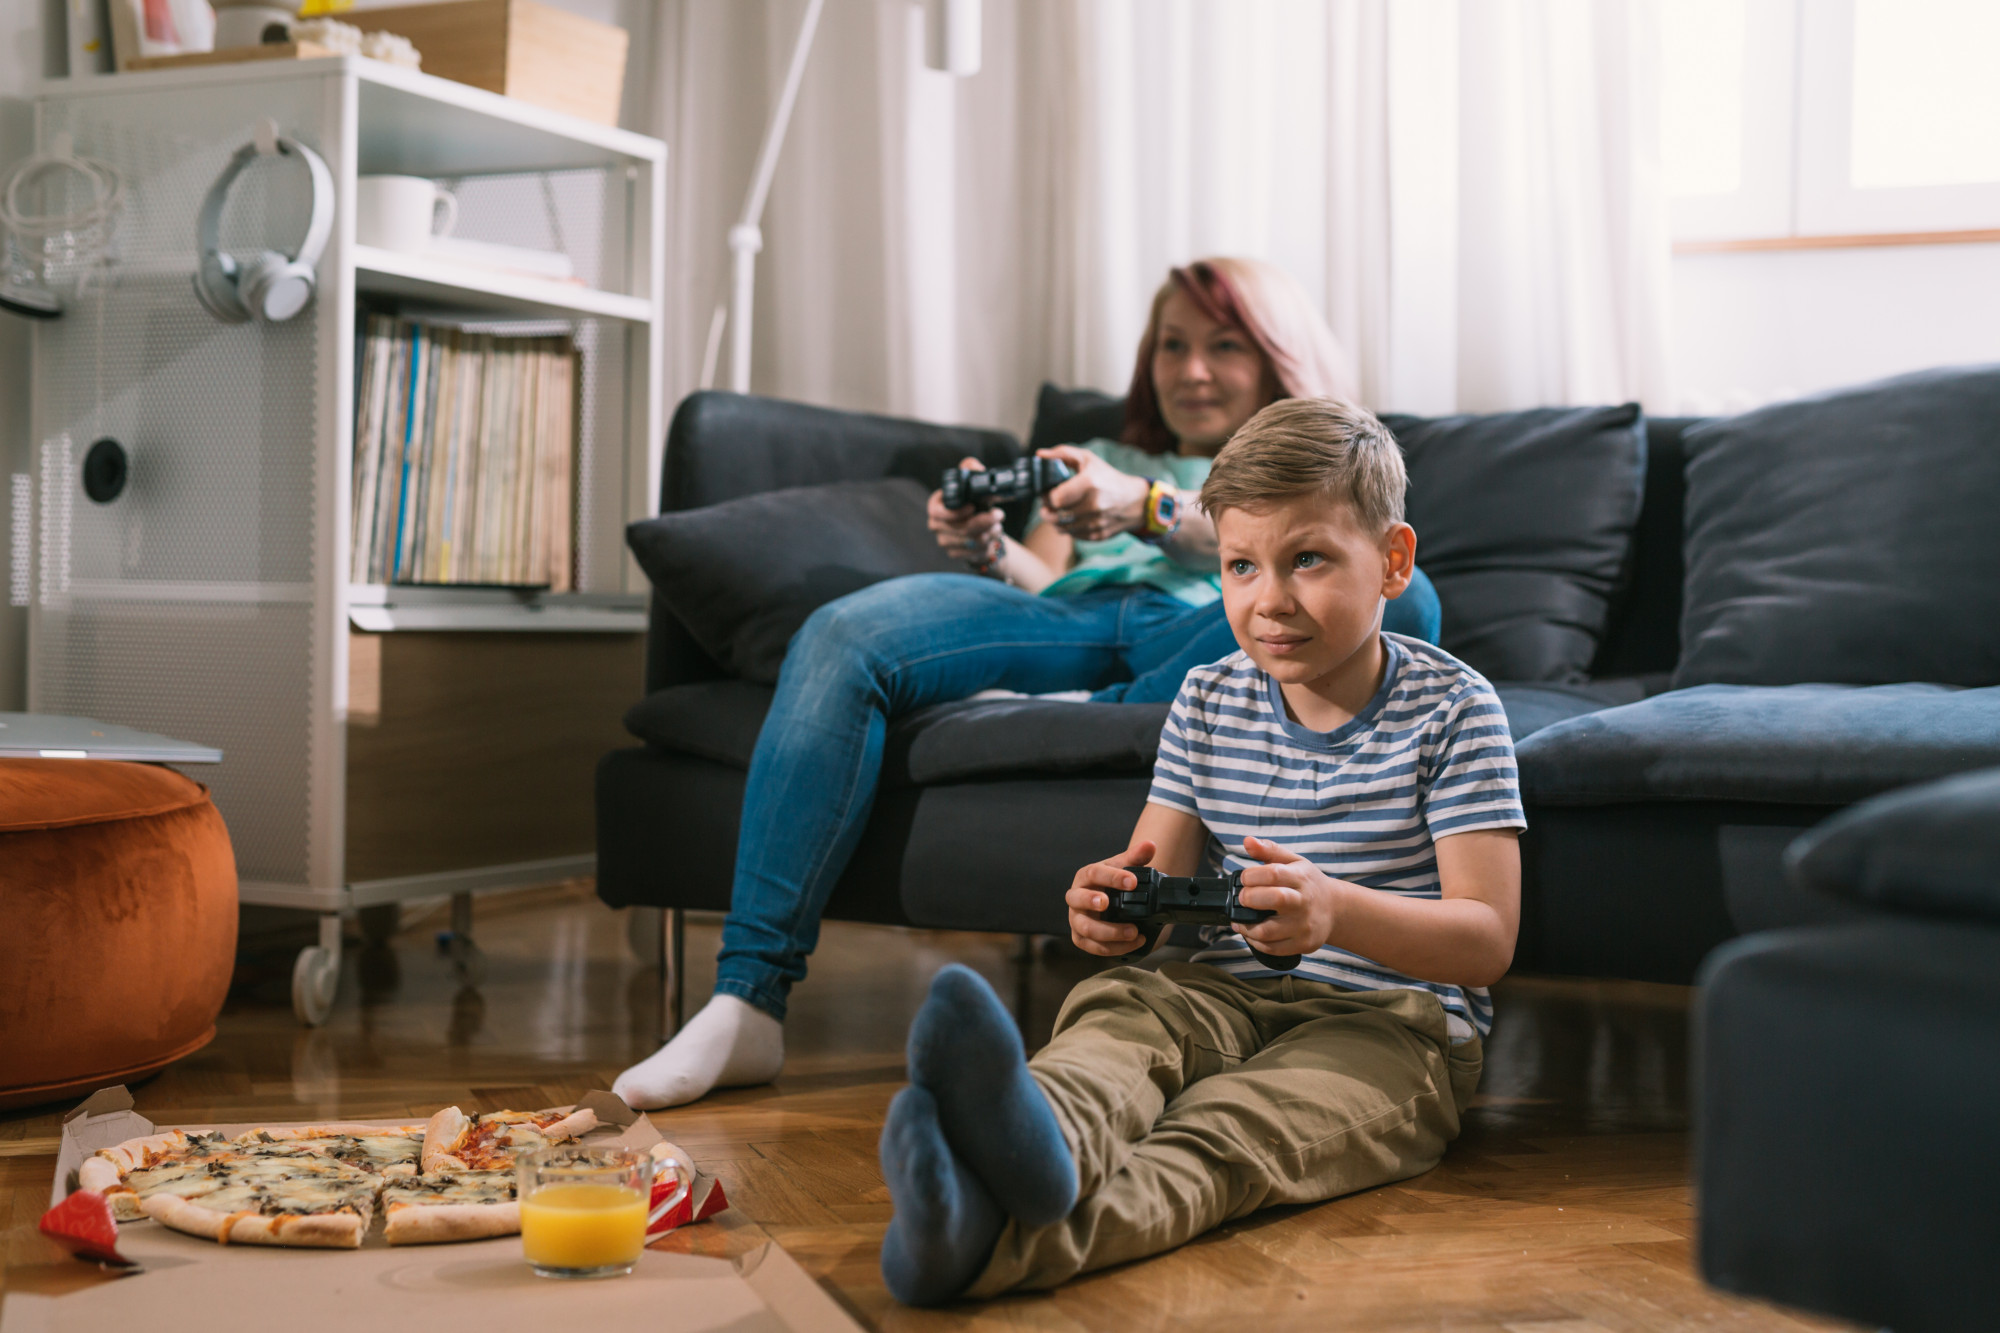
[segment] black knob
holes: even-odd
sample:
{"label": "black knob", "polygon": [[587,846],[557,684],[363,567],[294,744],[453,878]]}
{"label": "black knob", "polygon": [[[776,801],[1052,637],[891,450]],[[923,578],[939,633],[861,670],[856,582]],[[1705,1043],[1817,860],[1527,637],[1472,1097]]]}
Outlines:
{"label": "black knob", "polygon": [[129,475],[129,461],[125,448],[109,437],[95,441],[86,454],[83,465],[83,486],[89,498],[98,504],[107,504],[117,499],[125,488]]}

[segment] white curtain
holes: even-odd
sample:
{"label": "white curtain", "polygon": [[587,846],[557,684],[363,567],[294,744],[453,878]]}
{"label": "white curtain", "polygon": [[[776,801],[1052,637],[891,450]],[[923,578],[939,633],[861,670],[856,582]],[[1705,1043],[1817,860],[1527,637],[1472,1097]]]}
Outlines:
{"label": "white curtain", "polygon": [[[1371,406],[1426,413],[1637,399],[1664,405],[1668,242],[1657,160],[1652,0],[985,0],[983,72],[963,81],[922,67],[920,7],[909,0],[830,0],[764,220],[752,379],[755,391],[832,405],[1023,429],[1040,380],[1123,389],[1150,295],[1170,265],[1213,252],[1257,255],[1284,265],[1313,293],[1356,356]],[[695,387],[711,314],[726,292],[726,231],[740,203],[804,0],[668,0],[661,9],[654,86],[663,90],[659,129],[674,151],[671,286],[677,325],[668,378],[674,394]]]}

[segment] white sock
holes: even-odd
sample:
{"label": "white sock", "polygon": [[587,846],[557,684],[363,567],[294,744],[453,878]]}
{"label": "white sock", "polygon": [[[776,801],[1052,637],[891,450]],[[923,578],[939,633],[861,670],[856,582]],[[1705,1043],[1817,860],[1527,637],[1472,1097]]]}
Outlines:
{"label": "white sock", "polygon": [[614,1083],[612,1091],[634,1109],[662,1109],[695,1101],[715,1088],[771,1083],[783,1066],[783,1030],[780,1021],[731,994],[716,994],[677,1034],[651,1056],[623,1072]]}

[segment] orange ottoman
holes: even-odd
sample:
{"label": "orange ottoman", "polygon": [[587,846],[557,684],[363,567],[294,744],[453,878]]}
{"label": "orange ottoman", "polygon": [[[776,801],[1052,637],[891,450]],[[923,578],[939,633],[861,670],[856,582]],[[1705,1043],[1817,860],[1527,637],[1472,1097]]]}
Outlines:
{"label": "orange ottoman", "polygon": [[209,1043],[231,978],[237,929],[237,875],[228,833],[205,788],[167,768],[114,761],[0,758],[0,1109],[44,1102],[150,1074]]}

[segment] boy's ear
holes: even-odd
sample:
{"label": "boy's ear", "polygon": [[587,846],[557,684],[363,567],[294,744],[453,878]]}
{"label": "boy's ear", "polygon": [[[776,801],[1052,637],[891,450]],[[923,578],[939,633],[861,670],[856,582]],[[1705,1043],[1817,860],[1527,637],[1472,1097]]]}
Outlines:
{"label": "boy's ear", "polygon": [[1383,535],[1381,548],[1385,561],[1385,574],[1382,596],[1391,599],[1398,597],[1410,584],[1415,566],[1416,536],[1413,528],[1407,523],[1398,522],[1390,525]]}

